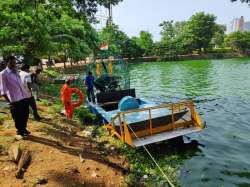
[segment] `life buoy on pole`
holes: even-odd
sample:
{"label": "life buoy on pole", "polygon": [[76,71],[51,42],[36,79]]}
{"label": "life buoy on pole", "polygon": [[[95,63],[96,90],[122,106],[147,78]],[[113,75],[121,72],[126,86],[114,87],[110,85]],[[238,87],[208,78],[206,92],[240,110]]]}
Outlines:
{"label": "life buoy on pole", "polygon": [[78,96],[79,100],[76,102],[72,102],[71,104],[73,109],[74,108],[81,106],[83,104],[84,98],[83,94],[80,90],[76,88],[72,88],[72,93],[74,93]]}

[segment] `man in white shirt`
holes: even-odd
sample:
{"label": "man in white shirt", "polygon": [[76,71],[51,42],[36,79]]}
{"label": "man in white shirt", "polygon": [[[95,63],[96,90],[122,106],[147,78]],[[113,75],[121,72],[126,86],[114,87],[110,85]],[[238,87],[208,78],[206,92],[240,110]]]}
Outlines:
{"label": "man in white shirt", "polygon": [[16,127],[18,136],[26,136],[30,134],[30,133],[27,129],[27,125],[29,114],[29,97],[30,97],[28,93],[24,87],[16,68],[16,59],[14,56],[10,56],[6,58],[7,66],[4,70],[0,72],[0,95],[3,96],[10,105],[10,111]]}
{"label": "man in white shirt", "polygon": [[32,83],[31,74],[29,72],[30,66],[27,64],[23,64],[21,68],[21,70],[19,74],[20,74],[20,77],[24,85],[24,87],[27,91],[28,92],[30,97],[29,100],[29,104],[32,109],[34,118],[35,120],[40,121],[41,119],[41,118],[38,113],[37,110],[36,102],[32,94],[31,87],[32,87]]}

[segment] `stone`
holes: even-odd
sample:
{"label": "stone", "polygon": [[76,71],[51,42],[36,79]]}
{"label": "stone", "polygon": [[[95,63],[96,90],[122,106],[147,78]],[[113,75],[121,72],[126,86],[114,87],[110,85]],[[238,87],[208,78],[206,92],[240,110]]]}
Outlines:
{"label": "stone", "polygon": [[10,147],[8,153],[10,161],[11,160],[15,162],[15,163],[19,163],[18,162],[21,156],[22,152],[19,146],[20,145],[14,145]]}

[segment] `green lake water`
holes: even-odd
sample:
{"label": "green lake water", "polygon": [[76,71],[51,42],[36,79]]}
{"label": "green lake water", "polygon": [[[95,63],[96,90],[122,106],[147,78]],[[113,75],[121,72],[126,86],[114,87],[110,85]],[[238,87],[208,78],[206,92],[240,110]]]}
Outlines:
{"label": "green lake water", "polygon": [[207,124],[208,128],[200,133],[189,135],[190,139],[199,141],[198,151],[184,159],[180,166],[179,173],[179,178],[181,186],[203,187],[206,186],[223,186],[227,187],[236,186],[250,186],[250,59],[231,59],[229,60],[206,60],[190,61],[139,63],[130,65],[130,80],[132,88],[136,88],[137,96],[146,98],[154,101],[169,102],[181,101],[191,99],[195,102],[196,107],[202,118]]}

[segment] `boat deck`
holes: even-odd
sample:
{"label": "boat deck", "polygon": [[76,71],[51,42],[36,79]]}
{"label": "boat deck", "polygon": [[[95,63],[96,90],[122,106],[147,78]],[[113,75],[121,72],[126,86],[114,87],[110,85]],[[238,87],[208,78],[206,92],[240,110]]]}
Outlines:
{"label": "boat deck", "polygon": [[181,136],[193,133],[198,132],[202,130],[201,128],[193,127],[188,127],[190,128],[177,129],[174,131],[161,132],[161,133],[149,136],[147,136],[139,138],[135,138],[133,141],[134,146],[137,147],[138,147],[154,143],[163,141],[169,139],[170,139]]}

